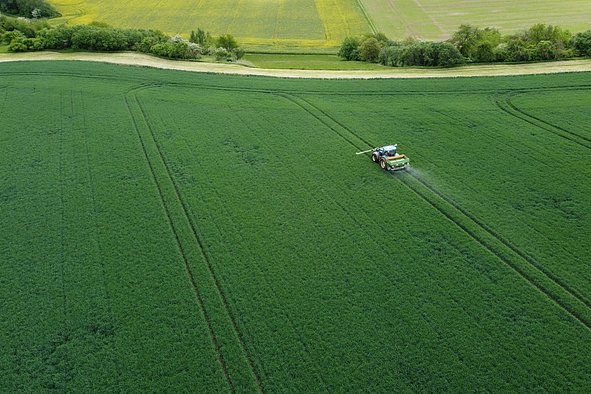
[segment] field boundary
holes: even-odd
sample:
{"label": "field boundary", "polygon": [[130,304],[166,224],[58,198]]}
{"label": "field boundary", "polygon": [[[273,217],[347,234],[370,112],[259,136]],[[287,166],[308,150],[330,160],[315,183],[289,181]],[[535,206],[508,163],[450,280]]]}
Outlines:
{"label": "field boundary", "polygon": [[234,64],[211,63],[167,60],[147,55],[130,52],[112,53],[97,53],[83,52],[69,53],[47,52],[34,52],[30,53],[16,53],[0,54],[0,62],[37,61],[86,61],[184,71],[218,74],[261,76],[283,78],[308,79],[394,79],[417,78],[447,78],[466,77],[527,75],[578,72],[591,72],[591,59],[583,59],[540,63],[475,65],[433,69],[417,68],[390,69],[374,71],[370,70],[331,71],[327,70],[292,70],[252,68]]}
{"label": "field boundary", "polygon": [[[552,302],[558,306],[586,328],[591,331],[591,303],[577,292],[571,289],[553,274],[548,274],[546,269],[525,253],[493,231],[479,219],[444,194],[434,189],[431,185],[414,174],[390,174],[390,176],[400,182],[439,212],[485,249],[515,272]],[[362,150],[375,145],[371,143],[328,114],[305,99],[291,95],[279,95],[286,98],[320,121],[341,138],[357,149]],[[337,126],[361,142],[357,143],[337,130]],[[321,117],[325,117],[338,126],[331,125]],[[414,180],[414,185],[403,176]],[[431,196],[425,193],[421,188],[427,191]],[[320,115],[313,112],[318,111]]]}

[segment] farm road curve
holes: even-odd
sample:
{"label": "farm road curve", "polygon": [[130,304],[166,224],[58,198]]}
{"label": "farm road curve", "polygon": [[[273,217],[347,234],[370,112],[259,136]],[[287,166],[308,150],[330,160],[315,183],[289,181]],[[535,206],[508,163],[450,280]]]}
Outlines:
{"label": "farm road curve", "polygon": [[117,53],[90,53],[86,52],[74,53],[40,52],[0,54],[0,62],[47,60],[64,60],[89,61],[187,71],[225,74],[262,76],[286,78],[354,79],[384,79],[407,78],[428,78],[521,75],[591,71],[591,59],[585,59],[540,63],[518,64],[507,65],[505,64],[466,66],[444,69],[417,69],[407,68],[403,69],[367,70],[330,71],[326,70],[297,70],[252,68],[236,64],[226,64],[167,60],[147,55],[129,52]]}

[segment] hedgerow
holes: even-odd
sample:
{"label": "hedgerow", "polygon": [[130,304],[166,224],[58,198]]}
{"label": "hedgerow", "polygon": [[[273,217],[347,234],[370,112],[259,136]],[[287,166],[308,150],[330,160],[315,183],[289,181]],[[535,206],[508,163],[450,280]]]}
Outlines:
{"label": "hedgerow", "polygon": [[378,62],[384,65],[396,67],[409,66],[450,66],[465,63],[517,62],[555,60],[579,56],[591,56],[591,30],[573,35],[568,31],[556,26],[537,24],[522,32],[504,36],[495,28],[480,28],[469,25],[461,25],[447,42],[418,41],[411,38],[402,41],[378,40],[374,34],[360,37],[347,37],[343,42],[338,53],[343,60],[357,60],[371,62]]}
{"label": "hedgerow", "polygon": [[60,16],[59,12],[49,3],[45,0],[0,0],[0,12],[10,13],[11,14],[29,18],[50,18]]}
{"label": "hedgerow", "polygon": [[[210,33],[203,32],[203,39],[201,44],[178,36],[170,37],[157,30],[113,28],[103,23],[93,23],[85,25],[51,27],[45,22],[34,21],[24,18],[13,18],[0,15],[0,41],[8,45],[8,50],[14,52],[37,51],[47,49],[68,49],[98,51],[138,51],[172,59],[198,59],[205,54],[213,56],[218,60],[234,61],[244,56],[244,51],[229,33],[213,39]],[[196,40],[200,38],[194,33],[191,39]],[[211,45],[212,49],[207,48],[206,45]]]}

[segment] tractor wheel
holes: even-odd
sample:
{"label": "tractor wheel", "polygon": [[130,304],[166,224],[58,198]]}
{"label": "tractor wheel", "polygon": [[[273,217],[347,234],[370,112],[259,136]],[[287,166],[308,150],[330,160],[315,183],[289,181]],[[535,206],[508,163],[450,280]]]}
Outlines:
{"label": "tractor wheel", "polygon": [[380,167],[385,170],[387,170],[387,164],[385,160],[381,160],[380,163]]}
{"label": "tractor wheel", "polygon": [[371,159],[374,163],[378,163],[379,159],[378,154],[374,153],[373,155],[372,153]]}

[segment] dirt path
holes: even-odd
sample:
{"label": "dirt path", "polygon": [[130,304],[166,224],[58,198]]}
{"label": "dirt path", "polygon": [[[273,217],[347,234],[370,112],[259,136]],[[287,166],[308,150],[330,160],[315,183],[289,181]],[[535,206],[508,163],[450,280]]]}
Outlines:
{"label": "dirt path", "polygon": [[321,70],[287,70],[251,68],[235,64],[203,63],[199,62],[173,61],[158,58],[143,54],[133,53],[89,53],[85,52],[77,53],[33,52],[32,53],[0,54],[0,62],[54,60],[69,60],[103,62],[108,63],[151,67],[165,69],[225,74],[267,76],[285,78],[357,79],[416,78],[459,77],[519,75],[591,71],[591,59],[510,65],[490,65],[466,66],[447,69],[407,69],[365,70],[333,71]]}

